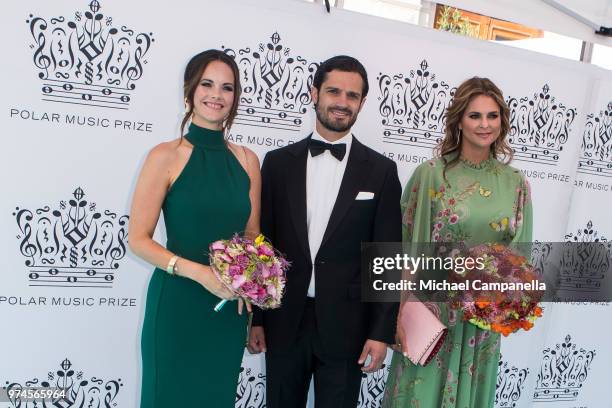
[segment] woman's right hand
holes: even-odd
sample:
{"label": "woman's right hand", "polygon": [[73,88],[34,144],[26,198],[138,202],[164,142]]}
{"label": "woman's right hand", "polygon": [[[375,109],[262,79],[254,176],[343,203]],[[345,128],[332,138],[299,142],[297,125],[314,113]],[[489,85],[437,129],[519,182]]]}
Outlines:
{"label": "woman's right hand", "polygon": [[401,324],[401,307],[398,315],[396,327],[395,344],[391,345],[391,348],[395,351],[403,354],[404,358],[408,356],[408,348],[406,342],[406,336],[403,328]]}
{"label": "woman's right hand", "polygon": [[233,300],[237,297],[220,282],[215,277],[216,283],[212,285],[208,285],[211,287],[206,287],[208,286],[204,285],[205,288],[214,295],[222,299],[231,300]]}

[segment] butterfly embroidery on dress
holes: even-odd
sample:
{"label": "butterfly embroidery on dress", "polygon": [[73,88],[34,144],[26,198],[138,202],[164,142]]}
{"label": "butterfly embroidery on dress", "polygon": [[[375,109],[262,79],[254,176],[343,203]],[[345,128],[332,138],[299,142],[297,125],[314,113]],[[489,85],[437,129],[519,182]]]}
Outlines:
{"label": "butterfly embroidery on dress", "polygon": [[479,193],[482,197],[487,198],[488,198],[491,196],[492,192],[491,190],[481,186],[479,188]]}
{"label": "butterfly embroidery on dress", "polygon": [[498,222],[494,221],[489,223],[490,227],[494,230],[499,232],[501,231],[505,231],[508,229],[509,223],[509,219],[508,217],[504,217]]}

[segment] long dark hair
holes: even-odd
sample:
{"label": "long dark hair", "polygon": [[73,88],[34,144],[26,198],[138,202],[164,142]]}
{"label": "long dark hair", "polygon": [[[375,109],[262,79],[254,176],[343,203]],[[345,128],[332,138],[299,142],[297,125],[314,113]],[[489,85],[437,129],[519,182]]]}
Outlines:
{"label": "long dark hair", "polygon": [[184,129],[191,118],[194,108],[194,95],[196,90],[199,85],[202,75],[208,65],[214,61],[219,61],[224,63],[231,68],[234,76],[234,95],[231,108],[227,118],[222,127],[222,131],[225,133],[230,129],[236,116],[241,92],[239,69],[233,57],[230,56],[222,51],[214,49],[209,49],[196,55],[191,58],[186,67],[184,75],[184,83],[183,87],[184,93],[184,99],[188,105],[180,127],[180,135],[184,135]]}
{"label": "long dark hair", "polygon": [[[463,82],[456,90],[450,105],[447,110],[445,116],[446,123],[445,128],[445,136],[435,149],[435,155],[442,158],[444,162],[444,178],[447,170],[457,164],[460,158],[463,137],[459,126],[466,110],[470,102],[476,97],[480,95],[485,95],[490,97],[499,105],[501,122],[500,135],[491,146],[492,155],[497,159],[508,163],[512,160],[513,152],[506,139],[507,134],[510,128],[509,109],[504,99],[502,91],[488,78],[474,77]],[[452,153],[457,153],[455,157],[448,160],[446,156]]]}

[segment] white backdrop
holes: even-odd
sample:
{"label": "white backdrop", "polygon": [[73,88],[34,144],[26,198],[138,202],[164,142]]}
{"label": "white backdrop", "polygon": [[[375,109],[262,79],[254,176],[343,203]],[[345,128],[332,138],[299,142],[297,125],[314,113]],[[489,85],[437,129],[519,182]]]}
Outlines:
{"label": "white backdrop", "polygon": [[[612,239],[612,222],[607,216],[612,186],[612,76],[595,67],[336,9],[328,16],[320,6],[294,1],[205,1],[181,0],[165,6],[142,1],[23,1],[7,4],[1,28],[4,88],[0,96],[2,133],[5,143],[0,168],[6,181],[0,204],[0,245],[4,248],[0,281],[0,350],[0,386],[66,382],[75,390],[67,406],[77,406],[86,396],[108,407],[138,407],[140,375],[139,339],[147,284],[152,268],[126,251],[129,201],[140,166],[149,148],[177,136],[182,106],[181,79],[186,60],[203,49],[223,47],[236,56],[242,72],[245,100],[230,139],[254,149],[261,158],[269,150],[306,137],[314,121],[306,85],[318,62],[342,52],[359,58],[368,69],[371,91],[353,133],[363,142],[397,161],[402,184],[420,162],[428,158],[443,125],[441,117],[455,86],[472,75],[488,76],[502,88],[513,112],[511,140],[518,153],[514,165],[524,171],[531,183],[535,212],[535,238],[540,241]],[[537,407],[550,396],[558,407],[602,407],[612,357],[606,346],[612,333],[607,321],[612,315],[609,305],[549,305],[535,329],[503,339],[496,407]],[[246,354],[238,384],[238,408],[265,406],[263,358]],[[385,369],[363,379],[361,400],[364,407],[376,407],[384,390]],[[93,28],[88,13],[102,15]],[[87,34],[80,45],[73,31]],[[161,225],[155,238],[165,241]],[[71,63],[72,56],[84,63]]]}

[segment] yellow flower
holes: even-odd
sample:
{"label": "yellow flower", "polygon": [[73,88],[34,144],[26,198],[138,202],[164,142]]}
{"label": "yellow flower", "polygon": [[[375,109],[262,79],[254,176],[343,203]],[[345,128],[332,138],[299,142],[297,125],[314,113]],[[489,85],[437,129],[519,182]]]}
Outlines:
{"label": "yellow flower", "polygon": [[256,238],[254,242],[256,246],[258,246],[262,244],[264,242],[265,238],[263,235],[264,234],[259,234]]}

